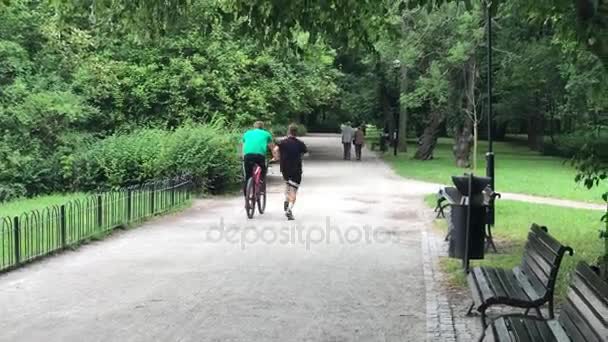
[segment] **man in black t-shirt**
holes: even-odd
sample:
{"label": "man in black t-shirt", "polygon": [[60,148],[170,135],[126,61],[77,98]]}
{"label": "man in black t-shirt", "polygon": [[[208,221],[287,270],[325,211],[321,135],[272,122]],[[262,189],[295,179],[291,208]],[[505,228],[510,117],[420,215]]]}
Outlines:
{"label": "man in black t-shirt", "polygon": [[293,124],[289,126],[288,133],[288,137],[281,141],[278,145],[280,157],[280,167],[283,178],[286,182],[285,199],[284,206],[285,214],[289,220],[294,220],[292,210],[296,200],[297,191],[301,182],[302,176],[302,156],[308,152],[305,144],[300,140],[296,138],[297,132],[297,126]]}

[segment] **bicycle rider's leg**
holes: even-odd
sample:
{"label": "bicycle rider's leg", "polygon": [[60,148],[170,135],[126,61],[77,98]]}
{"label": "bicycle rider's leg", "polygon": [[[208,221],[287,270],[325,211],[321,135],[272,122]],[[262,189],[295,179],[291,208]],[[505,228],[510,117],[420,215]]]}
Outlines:
{"label": "bicycle rider's leg", "polygon": [[262,172],[261,174],[261,178],[262,182],[265,182],[267,174],[268,168],[266,162],[266,157],[263,155],[258,155],[257,159],[256,157],[256,162],[260,167]]}
{"label": "bicycle rider's leg", "polygon": [[246,196],[246,192],[247,182],[252,175],[255,162],[255,155],[251,154],[246,154],[243,159],[245,175],[244,177],[243,188],[243,195]]}

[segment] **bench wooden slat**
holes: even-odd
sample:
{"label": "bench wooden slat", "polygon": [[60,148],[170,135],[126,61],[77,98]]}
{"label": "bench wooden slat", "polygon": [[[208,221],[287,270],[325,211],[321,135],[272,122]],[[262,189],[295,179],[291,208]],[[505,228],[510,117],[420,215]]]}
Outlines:
{"label": "bench wooden slat", "polygon": [[527,330],[524,324],[520,318],[514,318],[516,319],[511,319],[509,320],[511,324],[511,331],[515,337],[517,341],[523,342],[532,341],[533,341],[529,335]]}
{"label": "bench wooden slat", "polygon": [[564,329],[559,323],[557,320],[552,320],[550,321],[546,321],[546,326],[550,329],[554,339],[550,341],[570,341],[570,339],[564,330]]}
{"label": "bench wooden slat", "polygon": [[591,288],[602,301],[606,305],[608,305],[608,284],[603,281],[596,281],[600,278],[584,263],[579,263],[576,267],[576,274],[584,280],[587,285]]}
{"label": "bench wooden slat", "polygon": [[599,341],[603,338],[608,337],[608,325],[606,321],[608,320],[608,285],[602,280],[584,263],[579,263],[571,281],[566,304],[564,306],[559,321],[563,326],[566,332],[572,337],[580,335],[587,341]]}
{"label": "bench wooden slat", "polygon": [[538,330],[540,337],[539,341],[542,342],[547,342],[554,341],[554,335],[549,327],[546,323],[545,321],[540,321],[534,320],[535,325]]}
{"label": "bench wooden slat", "polygon": [[539,226],[534,224],[531,229],[537,239],[545,244],[549,249],[555,251],[558,255],[560,250],[562,250],[564,246],[555,239]]}
{"label": "bench wooden slat", "polygon": [[547,290],[547,285],[549,285],[550,277],[544,273],[542,269],[534,259],[530,251],[526,251],[523,258],[521,268],[529,279],[534,288],[542,297]]}
{"label": "bench wooden slat", "polygon": [[470,272],[467,277],[467,279],[468,285],[471,290],[472,299],[476,306],[480,306],[483,302],[481,295],[479,292],[479,287],[476,281],[474,274],[474,272]]}
{"label": "bench wooden slat", "polygon": [[527,320],[522,320],[523,325],[525,326],[530,337],[531,341],[538,342],[542,340],[542,338],[539,331],[538,330],[535,320],[529,320],[525,319]]}
{"label": "bench wooden slat", "polygon": [[488,327],[490,328],[486,329],[483,341],[486,342],[492,342],[501,341],[496,339],[494,329],[493,327]]}
{"label": "bench wooden slat", "polygon": [[496,274],[501,281],[507,293],[510,298],[515,298],[521,300],[529,300],[528,296],[524,293],[516,279],[511,270],[499,269],[495,269]]}
{"label": "bench wooden slat", "polygon": [[584,319],[586,323],[587,328],[596,332],[597,335],[608,337],[608,329],[606,325],[606,321],[608,318],[608,307],[599,298],[595,297],[596,293],[585,284],[579,277],[574,279],[569,297],[573,305]]}
{"label": "bench wooden slat", "polygon": [[498,320],[494,321],[493,326],[494,332],[495,332],[494,336],[496,336],[496,340],[499,341],[510,341],[512,340],[511,335],[507,327],[506,322],[504,318],[499,318]]}
{"label": "bench wooden slat", "polygon": [[545,269],[550,271],[554,265],[558,262],[559,255],[553,252],[546,248],[540,243],[536,242],[535,240],[531,240],[529,244],[525,248],[527,251],[534,252],[536,258],[540,265]]}
{"label": "bench wooden slat", "polygon": [[[543,252],[543,254],[549,261],[554,262],[560,253],[563,246],[561,244],[558,249],[555,249],[551,246],[543,239],[537,234],[530,232],[527,240],[525,246],[527,248],[536,249]],[[548,234],[547,232],[543,234]]]}
{"label": "bench wooden slat", "polygon": [[599,338],[596,333],[602,330],[602,325],[598,318],[594,315],[583,298],[574,290],[572,289],[568,299],[570,303],[572,311],[570,316],[580,332],[585,338],[586,341],[595,341]]}
{"label": "bench wooden slat", "polygon": [[541,299],[541,297],[534,288],[530,282],[527,277],[521,270],[518,266],[513,269],[513,272],[520,284],[522,289],[531,301],[535,301]]}
{"label": "bench wooden slat", "polygon": [[557,257],[559,256],[558,252],[554,251],[549,248],[544,244],[537,239],[532,237],[526,244],[525,248],[529,248],[534,250],[544,258],[549,264],[553,264],[557,261]]}
{"label": "bench wooden slat", "polygon": [[496,297],[502,299],[509,298],[508,294],[501,281],[499,277],[498,277],[494,268],[482,268],[484,274],[486,274],[489,285],[493,291]]}
{"label": "bench wooden slat", "polygon": [[560,313],[559,322],[563,326],[566,333],[573,341],[586,341],[576,325],[581,322],[581,318],[577,315],[576,310],[572,307],[570,302],[566,302],[563,306]]}
{"label": "bench wooden slat", "polygon": [[[602,303],[601,308],[602,306],[604,310],[608,310],[606,307],[608,306],[608,284],[600,279],[589,267],[584,267],[584,264],[578,264],[576,270],[576,274],[595,294],[594,298],[598,303],[592,303],[592,307],[601,307],[597,304]],[[600,312],[601,316],[608,320],[608,312],[604,311],[604,313]]]}
{"label": "bench wooden slat", "polygon": [[488,299],[493,297],[493,292],[487,282],[487,280],[483,273],[482,268],[477,267],[473,269],[473,272],[479,289],[480,290],[481,298],[484,302]]}

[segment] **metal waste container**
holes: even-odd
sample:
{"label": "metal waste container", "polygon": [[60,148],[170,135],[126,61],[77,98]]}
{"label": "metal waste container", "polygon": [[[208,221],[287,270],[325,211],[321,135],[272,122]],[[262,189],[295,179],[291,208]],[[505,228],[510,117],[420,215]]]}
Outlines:
{"label": "metal waste container", "polygon": [[453,176],[452,179],[455,186],[444,190],[444,195],[450,204],[450,208],[448,220],[449,236],[449,243],[448,256],[455,258],[462,259],[468,270],[468,260],[473,259],[483,259],[485,248],[485,228],[488,218],[487,214],[488,200],[483,191],[490,183],[491,179],[486,177],[478,177],[471,175]]}

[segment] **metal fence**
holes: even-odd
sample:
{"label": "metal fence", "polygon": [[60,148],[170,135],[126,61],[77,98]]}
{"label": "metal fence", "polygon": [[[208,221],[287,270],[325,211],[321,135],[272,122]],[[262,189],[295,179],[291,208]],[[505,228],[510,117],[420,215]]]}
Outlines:
{"label": "metal fence", "polygon": [[0,272],[17,267],[38,258],[77,244],[114,229],[141,222],[146,219],[166,212],[188,201],[191,195],[191,177],[178,177],[161,181],[151,182],[141,185],[89,196],[83,199],[73,200],[63,205],[50,206],[43,209],[24,213],[19,216],[2,218],[0,224]]}

